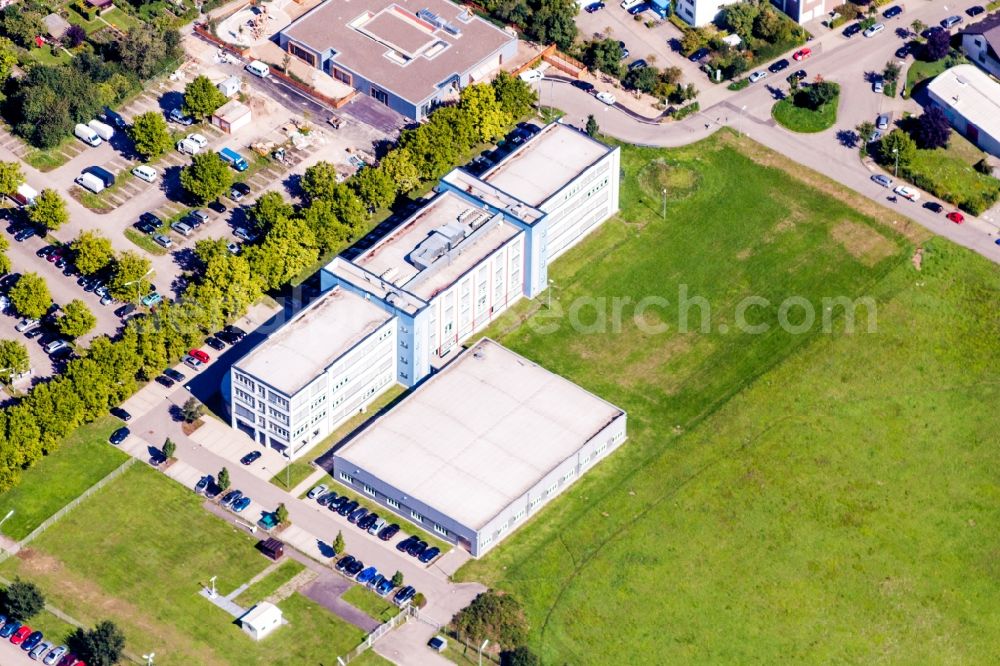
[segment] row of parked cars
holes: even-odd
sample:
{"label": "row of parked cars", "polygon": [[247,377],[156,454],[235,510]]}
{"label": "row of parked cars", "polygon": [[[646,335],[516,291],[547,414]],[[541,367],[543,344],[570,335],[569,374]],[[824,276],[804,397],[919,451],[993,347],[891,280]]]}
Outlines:
{"label": "row of parked cars", "polygon": [[[362,561],[350,555],[345,555],[336,563],[335,568],[360,584],[364,585],[380,596],[387,596],[394,588],[391,578],[379,573],[375,566],[366,567]],[[417,592],[412,586],[407,585],[399,589],[393,597],[393,601],[398,605],[402,606],[410,602]]]}
{"label": "row of parked cars", "polygon": [[[370,511],[345,494],[338,496],[336,492],[330,490],[326,484],[320,484],[309,491],[307,498],[316,500],[318,504],[347,518],[349,522],[372,535],[377,535],[380,540],[389,541],[401,530],[397,523],[388,524],[387,520],[379,516],[376,512]],[[396,545],[397,550],[418,558],[422,563],[429,563],[441,553],[440,549],[429,545],[415,536],[410,536]]]}
{"label": "row of parked cars", "polygon": [[14,645],[19,646],[32,660],[41,660],[43,664],[50,666],[86,666],[84,661],[79,659],[64,645],[53,647],[51,642],[46,641],[42,632],[33,629],[29,626],[0,614],[0,637],[8,640]]}

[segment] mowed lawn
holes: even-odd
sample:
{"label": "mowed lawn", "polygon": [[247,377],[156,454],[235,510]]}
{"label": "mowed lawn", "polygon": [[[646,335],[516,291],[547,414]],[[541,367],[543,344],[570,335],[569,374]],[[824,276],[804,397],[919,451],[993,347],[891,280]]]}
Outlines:
{"label": "mowed lawn", "polygon": [[[764,663],[792,662],[996,663],[1000,630],[995,541],[1000,522],[996,468],[1000,362],[994,345],[1000,334],[1000,270],[981,258],[937,239],[926,243],[919,274],[912,263],[913,243],[927,241],[920,230],[886,216],[884,225],[847,207],[857,201],[875,216],[879,210],[828,181],[797,170],[826,194],[780,171],[784,159],[725,134],[680,150],[624,149],[623,215],[553,267],[554,299],[564,305],[579,297],[664,295],[675,305],[680,283],[712,305],[712,330],[678,333],[676,306],[659,309],[671,329],[661,335],[642,333],[628,319],[618,331],[588,334],[557,320],[556,330],[543,335],[535,324],[546,317],[545,296],[516,313],[533,319],[516,328],[513,316],[489,332],[506,344],[629,411],[629,442],[485,558],[469,564],[457,574],[515,593],[525,604],[532,627],[530,641],[548,663]],[[733,305],[749,294],[777,303],[788,297],[871,296],[877,304],[877,329],[868,333],[863,315],[849,335],[840,316],[829,333],[788,334],[776,327],[757,335],[719,331],[719,324],[732,324]],[[648,172],[657,162],[677,167],[662,177],[674,185],[665,223]],[[776,308],[756,308],[755,320],[774,324]]]}
{"label": "mowed lawn", "polygon": [[123,626],[131,652],[155,651],[157,664],[239,664],[252,663],[297,664],[324,663],[334,655],[344,653],[360,642],[363,634],[297,593],[280,603],[289,624],[263,642],[255,643],[244,634],[231,617],[199,595],[199,590],[215,575],[219,592],[227,594],[265,569],[270,562],[254,550],[255,538],[203,510],[199,497],[145,465],[138,465],[93,495],[14,558],[0,564],[0,573],[10,579],[17,575],[41,585],[50,602],[89,625],[107,617]]}
{"label": "mowed lawn", "polygon": [[4,534],[16,539],[22,539],[45,520],[123,463],[128,456],[108,443],[108,438],[115,429],[121,426],[121,422],[111,417],[106,417],[87,425],[78,428],[62,442],[57,450],[39,460],[35,466],[23,473],[19,485],[0,495],[0,519],[13,509],[14,513],[0,528]]}

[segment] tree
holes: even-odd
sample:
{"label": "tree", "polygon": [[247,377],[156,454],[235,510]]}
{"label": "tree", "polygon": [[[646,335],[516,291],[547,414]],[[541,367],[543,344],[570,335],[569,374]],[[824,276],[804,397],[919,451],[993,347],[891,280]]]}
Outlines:
{"label": "tree", "polygon": [[336,553],[342,553],[346,548],[345,542],[341,531],[338,531],[333,543],[333,548]]}
{"label": "tree", "polygon": [[993,167],[986,158],[982,158],[973,165],[973,167],[977,172],[987,176],[992,176],[993,172]]}
{"label": "tree", "polygon": [[419,609],[424,607],[427,603],[425,595],[421,592],[418,592],[412,597],[411,602],[413,606]]}
{"label": "tree", "polygon": [[57,230],[70,219],[65,202],[56,190],[47,188],[42,190],[36,198],[34,204],[28,208],[28,216],[31,222],[45,227],[51,230]]}
{"label": "tree", "polygon": [[856,130],[860,138],[861,146],[861,150],[864,155],[867,155],[868,151],[868,145],[876,130],[875,124],[870,121],[863,121],[856,126]]}
{"label": "tree", "polygon": [[381,161],[379,166],[390,178],[395,184],[399,192],[404,194],[413,190],[420,183],[420,174],[413,162],[411,152],[405,148],[397,148],[385,156]]}
{"label": "tree", "polygon": [[689,56],[699,49],[706,46],[708,42],[705,32],[701,29],[693,29],[685,31],[680,42],[680,50],[685,56]]}
{"label": "tree", "polygon": [[939,60],[947,56],[950,50],[950,44],[951,34],[946,29],[932,33],[928,38],[924,46],[924,56],[925,60],[932,62]]}
{"label": "tree", "polygon": [[129,132],[138,153],[147,160],[164,155],[171,147],[173,142],[163,115],[158,112],[150,111],[141,114],[135,118]]}
{"label": "tree", "polygon": [[173,29],[163,30],[154,25],[146,24],[131,28],[125,36],[117,40],[115,47],[119,60],[124,68],[140,79],[147,79],[158,72],[173,66],[182,54],[179,33]]}
{"label": "tree", "polygon": [[290,217],[294,214],[294,209],[278,191],[268,191],[261,195],[250,208],[249,216],[259,230],[266,233],[279,219]]}
{"label": "tree", "polygon": [[288,511],[284,503],[280,503],[277,507],[274,513],[275,518],[279,524],[286,524],[289,518]]}
{"label": "tree", "polygon": [[729,5],[723,8],[721,18],[722,24],[740,36],[744,42],[749,42],[753,36],[753,31],[754,23],[761,10],[760,6],[751,2],[741,2]]}
{"label": "tree", "polygon": [[203,120],[208,118],[219,108],[228,101],[226,97],[205,75],[200,75],[185,86],[183,109],[185,113],[192,116],[197,120]]}
{"label": "tree", "polygon": [[512,649],[524,644],[528,630],[528,624],[522,607],[512,595],[498,593],[492,590],[477,595],[470,605],[460,611],[453,619],[453,624],[459,636],[468,642],[477,645],[487,639],[505,649]]}
{"label": "tree", "polygon": [[78,47],[86,40],[87,36],[86,30],[81,26],[73,24],[68,28],[63,37],[64,41],[70,48],[74,48]]}
{"label": "tree", "polygon": [[901,72],[901,68],[896,62],[888,61],[885,65],[882,75],[885,80],[893,83],[897,81]]}
{"label": "tree", "polygon": [[637,67],[629,71],[621,82],[626,89],[635,90],[639,90],[643,92],[652,93],[660,81],[658,73],[656,69],[652,67]]}
{"label": "tree", "polygon": [[814,110],[818,109],[835,100],[839,93],[839,86],[835,83],[824,81],[820,81],[809,86],[801,90],[796,96],[796,106],[805,106]]}
{"label": "tree", "polygon": [[301,179],[300,184],[303,192],[309,200],[312,200],[331,197],[334,189],[337,184],[337,173],[334,165],[324,161],[320,161],[306,169]]}
{"label": "tree", "polygon": [[397,570],[393,575],[391,579],[392,585],[396,587],[402,586],[404,581],[404,577],[401,571]]}
{"label": "tree", "polygon": [[610,38],[591,42],[586,46],[583,57],[583,62],[593,71],[600,71],[615,77],[620,77],[622,72],[622,50],[618,41]]}
{"label": "tree", "polygon": [[6,7],[0,15],[0,31],[18,45],[24,48],[30,48],[34,46],[34,39],[39,35],[45,34],[45,28],[39,13],[22,7],[19,2]]}
{"label": "tree", "polygon": [[529,84],[519,77],[512,76],[507,72],[501,70],[492,83],[496,98],[502,109],[513,118],[521,118],[531,111],[537,100],[536,94]]}
{"label": "tree", "polygon": [[111,241],[96,231],[82,231],[70,246],[75,256],[74,264],[83,275],[91,275],[105,268],[114,258]]}
{"label": "tree", "polygon": [[64,306],[62,315],[57,322],[58,330],[64,335],[71,338],[81,337],[93,329],[97,322],[96,318],[82,300],[74,299]]}
{"label": "tree", "polygon": [[396,194],[396,186],[390,177],[380,168],[364,168],[355,175],[351,182],[358,196],[366,207],[371,210],[387,207],[394,202]]}
{"label": "tree", "polygon": [[137,300],[150,292],[150,284],[147,278],[152,270],[150,260],[133,251],[124,251],[115,260],[111,278],[108,284],[108,290],[113,297],[121,301],[132,302]]}
{"label": "tree", "polygon": [[8,162],[0,161],[0,194],[9,194],[14,193],[19,186],[24,182],[24,177],[19,162]]}
{"label": "tree", "polygon": [[574,0],[547,0],[533,3],[533,10],[523,27],[528,37],[535,41],[545,44],[554,43],[558,48],[566,50],[571,48],[577,34],[577,28],[574,17],[580,8]]}
{"label": "tree", "polygon": [[27,349],[23,343],[13,340],[0,339],[0,381],[4,384],[9,384],[12,380],[14,376],[27,372],[31,366],[30,358]]}
{"label": "tree", "polygon": [[586,133],[592,137],[596,137],[599,133],[599,126],[597,121],[593,114],[589,114],[587,119],[586,128]]}
{"label": "tree", "polygon": [[191,165],[183,169],[180,175],[180,181],[182,186],[194,199],[203,204],[217,198],[230,188],[233,182],[232,170],[222,160],[217,153],[213,151],[198,154],[193,156]]}
{"label": "tree", "polygon": [[943,148],[947,146],[951,135],[951,128],[950,123],[941,109],[935,105],[929,105],[924,113],[918,118],[914,132],[914,138],[920,148],[928,149]]}
{"label": "tree", "polygon": [[4,37],[0,37],[0,81],[7,81],[11,74],[18,60],[18,56],[16,48],[12,41]]}
{"label": "tree", "polygon": [[87,631],[78,627],[69,639],[68,644],[73,652],[90,666],[112,666],[120,661],[125,647],[125,635],[112,621],[106,620],[97,624],[95,628]]}
{"label": "tree", "polygon": [[521,645],[512,650],[501,652],[500,659],[501,666],[541,666],[541,659],[534,653],[527,646]]}
{"label": "tree", "polygon": [[897,164],[905,170],[917,155],[917,145],[910,136],[900,129],[894,129],[881,139],[879,146],[879,159],[884,164]]}
{"label": "tree", "polygon": [[183,420],[187,423],[192,423],[199,419],[204,413],[205,408],[203,404],[199,402],[196,398],[191,397],[186,400],[181,409]]}
{"label": "tree", "polygon": [[303,220],[296,218],[282,218],[277,221],[265,238],[263,243],[249,247],[244,254],[253,274],[259,278],[261,286],[264,290],[271,290],[282,286],[311,265],[319,258],[315,236]]}
{"label": "tree", "polygon": [[44,595],[36,585],[30,582],[23,581],[18,578],[4,590],[0,601],[7,616],[23,623],[29,620],[43,610],[45,605]]}
{"label": "tree", "polygon": [[231,485],[230,475],[227,468],[223,467],[219,472],[217,476],[216,483],[220,490],[222,492],[226,491]]}
{"label": "tree", "polygon": [[10,290],[9,295],[11,302],[17,313],[24,317],[32,319],[39,319],[46,314],[52,303],[51,295],[44,279],[37,274],[28,272],[22,275]]}
{"label": "tree", "polygon": [[164,458],[168,459],[173,458],[176,452],[176,445],[171,439],[167,438],[161,448],[162,453]]}
{"label": "tree", "polygon": [[921,33],[925,30],[927,26],[923,22],[918,19],[912,21],[910,25],[912,32],[916,35]]}

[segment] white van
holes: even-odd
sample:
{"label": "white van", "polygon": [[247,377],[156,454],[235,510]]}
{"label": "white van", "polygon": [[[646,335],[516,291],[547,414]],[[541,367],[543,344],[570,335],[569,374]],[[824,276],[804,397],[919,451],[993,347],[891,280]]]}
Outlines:
{"label": "white van", "polygon": [[628,10],[639,5],[644,3],[647,0],[623,0],[620,4],[622,9]]}
{"label": "white van", "polygon": [[86,189],[94,193],[99,193],[105,189],[105,185],[103,180],[97,176],[91,173],[83,173],[73,181],[85,189]]}
{"label": "white van", "polygon": [[881,32],[885,29],[885,25],[881,22],[870,27],[863,32],[863,36],[867,38],[872,37]]}
{"label": "white van", "polygon": [[114,130],[111,126],[95,119],[88,122],[88,127],[104,140],[110,141],[114,135]]}
{"label": "white van", "polygon": [[178,151],[186,154],[195,155],[199,153],[201,149],[198,143],[189,138],[185,138],[177,142],[176,147]]}
{"label": "white van", "polygon": [[81,140],[94,148],[102,144],[102,139],[96,132],[87,125],[80,123],[75,126],[74,135]]}
{"label": "white van", "polygon": [[252,74],[261,78],[266,78],[270,75],[269,67],[267,64],[258,60],[255,60],[246,65],[245,69]]}

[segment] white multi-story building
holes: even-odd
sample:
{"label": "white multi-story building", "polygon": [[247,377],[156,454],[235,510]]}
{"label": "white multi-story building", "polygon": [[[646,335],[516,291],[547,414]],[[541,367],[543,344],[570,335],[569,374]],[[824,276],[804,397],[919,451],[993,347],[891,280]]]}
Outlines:
{"label": "white multi-story building", "polygon": [[[436,195],[392,232],[353,258],[337,257],[320,272],[321,290],[328,292],[233,366],[232,374],[232,422],[263,445],[290,451],[294,458],[364,406],[392,381],[411,387],[427,377],[443,358],[525,295],[533,298],[548,287],[547,266],[618,211],[620,151],[562,124],[550,124],[478,178],[459,168],[442,178]],[[316,401],[328,392],[326,408]]]}
{"label": "white multi-story building", "polygon": [[737,0],[677,0],[675,7],[675,13],[682,19],[689,24],[696,27],[702,27],[712,22],[719,13],[722,7]]}
{"label": "white multi-story building", "polygon": [[231,425],[243,431],[260,444],[283,452],[295,459],[328,434],[342,422],[365,406],[396,379],[396,328],[394,318],[364,298],[344,289],[335,288],[328,291],[234,364],[231,368]]}

